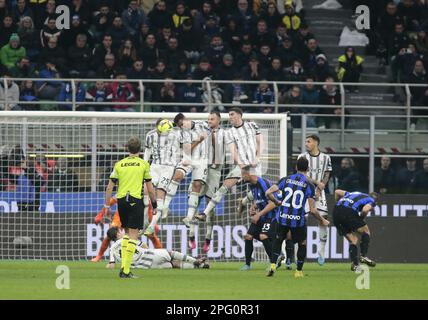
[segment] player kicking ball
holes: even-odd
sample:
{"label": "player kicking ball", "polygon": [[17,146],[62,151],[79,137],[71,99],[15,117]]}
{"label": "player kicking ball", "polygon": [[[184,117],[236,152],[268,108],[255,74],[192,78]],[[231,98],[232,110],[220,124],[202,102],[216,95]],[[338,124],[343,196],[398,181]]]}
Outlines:
{"label": "player kicking ball", "polygon": [[[306,257],[306,250],[307,228],[305,216],[305,206],[308,204],[310,212],[323,226],[328,226],[330,222],[319,214],[315,206],[315,188],[311,183],[306,175],[309,164],[306,158],[302,157],[297,160],[297,173],[283,178],[278,183],[267,190],[266,195],[271,201],[262,211],[253,216],[252,221],[256,225],[262,216],[266,215],[277,207],[279,207],[277,215],[277,226],[276,237],[273,244],[273,248],[271,258],[271,266],[267,276],[272,277],[276,270],[276,264],[281,253],[282,242],[290,235],[293,242],[298,244],[297,259],[297,269],[294,275],[297,278],[303,277],[303,267]],[[274,196],[277,194],[278,199]]]}
{"label": "player kicking ball", "polygon": [[[195,269],[202,268],[206,269],[210,268],[209,264],[205,258],[197,259],[177,251],[169,251],[165,249],[148,249],[144,243],[140,241],[137,245],[132,259],[131,268],[150,269],[170,269],[174,268],[187,269]],[[110,260],[106,267],[114,270],[116,262],[121,262],[121,246],[123,234],[119,230],[118,228],[113,228],[109,230],[109,236],[116,241],[112,246],[110,252]]]}
{"label": "player kicking ball", "polygon": [[[261,241],[269,258],[271,257],[272,251],[272,242],[275,235],[276,213],[277,209],[275,207],[271,212],[261,217],[256,224],[251,223],[246,235],[244,236],[245,244],[245,265],[241,267],[240,271],[246,271],[251,269],[251,261],[253,250],[253,238]],[[245,198],[239,200],[238,209],[238,213],[242,215],[243,208],[252,202],[253,204],[250,210],[250,215],[254,215],[257,211],[261,211],[268,205],[269,201],[266,195],[267,190],[272,186],[271,182],[261,177],[254,176],[249,174],[249,168],[245,168],[245,172],[242,176],[242,181],[249,183],[249,187],[250,189]]]}
{"label": "player kicking ball", "polygon": [[[369,195],[359,192],[349,192],[339,189],[335,191],[336,206],[333,211],[333,221],[340,235],[345,237],[349,242],[349,255],[352,262],[351,269],[353,271],[359,270],[359,263],[363,263],[371,267],[375,267],[377,263],[367,257],[370,240],[370,231],[365,221],[368,214],[374,210],[378,197],[378,193],[371,193]],[[360,245],[360,256],[358,259],[358,250],[357,246],[358,240],[357,234],[361,236]]]}

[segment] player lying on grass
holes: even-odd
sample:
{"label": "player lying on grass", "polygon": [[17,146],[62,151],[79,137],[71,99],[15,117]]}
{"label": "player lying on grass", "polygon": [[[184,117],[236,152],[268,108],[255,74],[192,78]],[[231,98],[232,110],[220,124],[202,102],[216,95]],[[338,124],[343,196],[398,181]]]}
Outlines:
{"label": "player lying on grass", "polygon": [[280,255],[282,243],[290,234],[294,243],[298,243],[297,260],[297,269],[294,275],[296,277],[303,277],[303,265],[306,258],[306,249],[307,228],[305,216],[305,208],[308,204],[310,212],[319,221],[321,225],[328,226],[329,222],[319,214],[315,206],[315,187],[310,183],[306,174],[308,170],[309,163],[306,158],[302,157],[297,160],[297,173],[283,178],[278,183],[267,190],[266,195],[271,201],[262,211],[253,216],[252,221],[256,224],[262,217],[278,207],[277,218],[277,228],[276,237],[273,244],[273,248],[271,258],[271,267],[267,275],[272,277],[276,269],[276,264]]}
{"label": "player lying on grass", "polygon": [[[376,266],[375,262],[367,257],[370,240],[370,231],[365,220],[368,214],[374,210],[378,197],[378,193],[371,193],[369,195],[359,192],[346,192],[348,191],[338,189],[335,192],[336,205],[333,211],[333,221],[340,235],[345,237],[349,242],[349,255],[352,262],[351,268],[352,272],[358,270],[359,264],[360,262],[372,267]],[[358,240],[357,234],[361,236],[360,245],[360,258],[358,258],[358,250],[357,246]]]}
{"label": "player lying on grass", "polygon": [[[169,251],[165,249],[148,249],[146,245],[143,242],[139,241],[137,245],[132,259],[131,268],[152,269],[166,269],[177,268],[186,269],[205,268],[209,268],[209,264],[205,258],[197,259],[177,251]],[[121,262],[121,246],[123,234],[118,228],[111,228],[109,231],[109,236],[113,239],[115,239],[115,243],[111,246],[110,253],[110,260],[106,267],[113,269],[116,262]]]}
{"label": "player lying on grass", "polygon": [[[107,234],[104,238],[101,245],[99,250],[97,256],[92,259],[91,262],[99,262],[102,258],[105,252],[109,246],[112,239],[108,235],[108,231]],[[108,208],[104,206],[99,212],[95,218],[94,221],[96,225],[103,222],[103,218],[106,216],[109,220],[110,218]],[[159,249],[163,247],[157,235],[159,232],[159,228],[156,224],[155,228],[156,232],[149,237],[152,242],[155,248]],[[117,209],[114,214],[109,227],[114,228],[116,227],[121,229],[121,223],[119,215]],[[109,207],[111,207],[118,203],[116,197],[112,197],[109,203]],[[153,215],[151,205],[148,211],[148,218],[151,222]]]}
{"label": "player lying on grass", "polygon": [[[256,224],[251,223],[244,237],[245,243],[245,265],[241,267],[240,271],[246,271],[251,269],[251,259],[253,251],[253,239],[256,239],[262,242],[269,259],[271,257],[273,240],[275,236],[276,214],[277,209],[275,207],[271,212],[261,217]],[[250,189],[246,197],[239,199],[238,209],[238,213],[242,214],[244,208],[250,203],[252,203],[250,214],[252,217],[256,212],[261,211],[268,205],[269,201],[265,194],[272,185],[270,181],[261,177],[250,175],[249,172],[250,168],[245,168],[242,177],[242,181],[249,183],[249,187]]]}

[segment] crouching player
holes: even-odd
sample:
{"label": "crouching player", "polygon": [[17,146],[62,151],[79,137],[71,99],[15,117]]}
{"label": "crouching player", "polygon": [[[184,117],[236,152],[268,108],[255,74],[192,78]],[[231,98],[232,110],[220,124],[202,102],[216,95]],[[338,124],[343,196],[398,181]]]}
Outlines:
{"label": "crouching player", "polygon": [[[251,223],[246,235],[244,236],[245,242],[245,265],[241,267],[240,271],[246,271],[251,269],[251,259],[253,251],[253,238],[261,241],[270,260],[272,251],[272,243],[275,235],[276,213],[277,209],[275,207],[273,210],[260,218],[256,224]],[[250,174],[250,166],[243,168],[242,181],[249,183],[250,190],[244,198],[239,200],[238,209],[238,213],[242,213],[244,207],[253,202],[252,208],[255,212],[253,214],[250,208],[250,215],[254,215],[257,211],[261,211],[268,205],[269,199],[265,196],[268,189],[272,186],[271,182],[261,177],[255,176]]]}
{"label": "crouching player", "polygon": [[[197,259],[177,251],[169,251],[165,249],[148,249],[146,245],[140,241],[139,241],[132,259],[131,268],[152,269],[170,269],[174,268],[187,269],[204,268],[208,269],[209,265],[205,258]],[[106,267],[112,269],[115,267],[115,263],[121,261],[121,244],[123,235],[118,228],[111,228],[109,231],[109,236],[116,241],[111,247],[110,252],[110,260]]]}
{"label": "crouching player", "polygon": [[[309,205],[309,212],[319,220],[321,225],[328,226],[329,222],[319,214],[315,206],[315,188],[309,181],[306,175],[309,163],[307,159],[302,157],[297,160],[297,173],[283,178],[279,181],[277,185],[273,185],[266,193],[267,197],[271,200],[267,206],[253,217],[253,223],[257,223],[259,219],[273,210],[277,207],[279,207],[277,214],[277,229],[271,256],[271,266],[267,276],[273,276],[276,269],[276,264],[280,255],[282,243],[290,234],[294,243],[298,243],[297,262],[297,269],[294,275],[296,278],[303,277],[303,265],[306,258],[306,248],[307,228],[305,219],[306,205]],[[274,198],[276,192],[278,199]]]}
{"label": "crouching player", "polygon": [[[359,262],[366,264],[371,267],[375,267],[376,263],[367,257],[370,239],[370,231],[364,219],[375,207],[379,196],[375,193],[371,193],[369,195],[359,192],[349,192],[339,189],[335,191],[335,198],[337,203],[333,211],[333,217],[334,223],[340,235],[345,237],[349,242],[349,255],[352,261],[351,270],[353,271],[357,271],[359,266]],[[358,247],[357,249],[358,238],[356,234],[361,235],[360,248],[360,258],[358,258]]]}
{"label": "crouching player", "polygon": [[[117,204],[117,199],[114,197],[112,197],[109,202],[109,206],[105,206],[102,208],[94,219],[95,224],[97,225],[103,222],[103,218],[106,216],[109,219],[111,219],[109,208]],[[112,240],[109,236],[109,231],[107,234],[104,238],[101,245],[99,250],[97,256],[92,259],[91,258],[91,262],[99,262],[102,258],[105,252],[108,248]],[[152,241],[154,247],[158,249],[162,248],[162,245],[157,235],[159,232],[159,228],[156,224],[155,229],[155,233],[148,238]],[[122,229],[119,214],[117,210],[116,210],[109,226],[111,230],[111,228],[115,228]],[[150,204],[148,212],[148,217],[149,223],[152,219],[153,215],[153,210]]]}

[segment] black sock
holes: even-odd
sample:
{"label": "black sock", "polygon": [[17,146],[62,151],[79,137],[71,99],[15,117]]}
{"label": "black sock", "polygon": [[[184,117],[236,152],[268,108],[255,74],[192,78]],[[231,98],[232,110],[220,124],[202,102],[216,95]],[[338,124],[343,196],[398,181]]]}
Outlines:
{"label": "black sock", "polygon": [[272,252],[272,243],[271,239],[268,238],[264,240],[263,239],[262,243],[267,254],[269,258],[271,258]]}
{"label": "black sock", "polygon": [[351,260],[354,265],[358,265],[359,264],[358,259],[358,249],[356,245],[352,244],[350,244],[349,247],[349,255]]}
{"label": "black sock", "polygon": [[365,257],[367,256],[367,254],[369,246],[370,239],[370,235],[366,233],[363,233],[361,237],[360,247],[361,255]]}
{"label": "black sock", "polygon": [[303,267],[304,262],[305,262],[307,246],[302,244],[299,244],[297,254],[297,270],[301,271]]}
{"label": "black sock", "polygon": [[272,247],[272,251],[271,255],[270,260],[272,264],[276,264],[278,260],[279,256],[281,252],[282,242],[283,240],[279,238],[275,238],[273,241]]}
{"label": "black sock", "polygon": [[287,260],[286,261],[290,263],[293,262],[294,258],[294,242],[291,240],[286,240],[286,256]]}
{"label": "black sock", "polygon": [[251,263],[251,259],[253,251],[253,240],[245,240],[245,256],[246,264],[249,266]]}
{"label": "black sock", "polygon": [[211,239],[205,239],[205,243],[208,245],[210,245]]}

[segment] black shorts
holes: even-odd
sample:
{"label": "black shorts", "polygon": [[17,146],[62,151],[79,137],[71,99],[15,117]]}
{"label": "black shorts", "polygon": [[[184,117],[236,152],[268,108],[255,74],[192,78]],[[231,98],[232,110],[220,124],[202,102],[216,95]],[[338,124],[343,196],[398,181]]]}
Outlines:
{"label": "black shorts", "polygon": [[281,239],[282,241],[287,239],[287,235],[290,231],[291,235],[291,240],[295,243],[300,243],[306,240],[307,238],[307,227],[306,225],[302,227],[294,227],[286,226],[279,224],[277,224],[276,229],[276,235],[277,239]]}
{"label": "black shorts", "polygon": [[249,228],[248,229],[247,234],[251,235],[254,239],[260,240],[260,234],[264,234],[268,236],[268,238],[274,239],[277,221],[275,220],[262,222],[260,219],[257,223],[258,224],[251,223]]}
{"label": "black shorts", "polygon": [[118,199],[118,210],[121,222],[123,228],[142,229],[144,224],[144,209],[143,200],[139,199],[129,196],[127,202],[127,197],[122,198]]}
{"label": "black shorts", "polygon": [[365,226],[367,224],[361,216],[360,216],[350,208],[339,206],[335,206],[333,212],[333,221],[338,231],[341,236],[354,232],[358,229]]}

